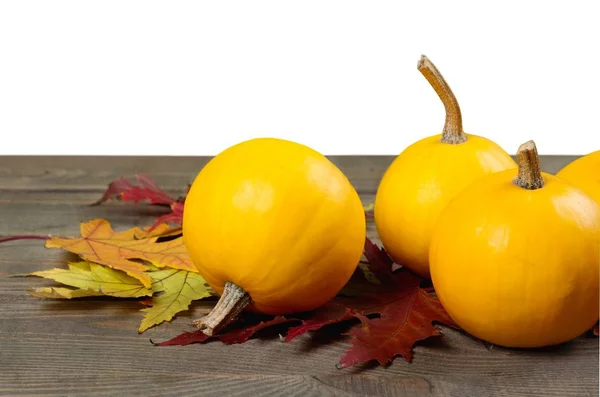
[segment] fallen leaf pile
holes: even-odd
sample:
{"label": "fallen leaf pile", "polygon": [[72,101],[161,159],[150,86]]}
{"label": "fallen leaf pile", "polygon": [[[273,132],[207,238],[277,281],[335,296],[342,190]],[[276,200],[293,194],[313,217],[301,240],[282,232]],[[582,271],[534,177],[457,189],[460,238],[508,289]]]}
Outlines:
{"label": "fallen leaf pile", "polygon": [[[215,295],[203,278],[197,273],[183,245],[181,224],[185,197],[173,198],[163,191],[147,175],[136,175],[137,185],[124,178],[112,182],[94,206],[113,199],[167,207],[169,211],[159,217],[153,225],[147,228],[134,227],[123,231],[115,231],[107,220],[95,219],[81,224],[79,237],[65,238],[53,237],[46,240],[46,247],[66,250],[81,257],[80,261],[67,263],[65,268],[56,268],[34,272],[28,275],[53,280],[60,285],[33,289],[28,292],[35,297],[54,299],[71,299],[99,296],[108,296],[116,298],[138,298],[144,306],[138,331],[142,333],[152,327],[173,319],[176,314],[189,309],[192,302]],[[412,349],[416,342],[432,337],[441,336],[441,329],[437,324],[458,328],[444,310],[425,280],[396,264],[390,259],[383,249],[367,238],[364,249],[364,256],[350,281],[334,299],[315,311],[292,316],[262,316],[245,312],[229,326],[217,335],[210,337],[198,330],[183,333],[165,341],[152,343],[158,346],[184,345],[217,341],[225,344],[244,343],[260,331],[271,329],[287,343],[301,335],[320,330],[349,336],[350,347],[340,359],[339,367],[348,367],[373,360],[382,365],[389,364],[397,355],[412,362]],[[365,216],[372,216],[373,206],[365,206]]]}
{"label": "fallen leaf pile", "polygon": [[[326,305],[305,317],[286,317],[280,316],[264,319],[260,322],[244,321],[213,337],[209,337],[200,331],[187,332],[166,341],[155,344],[160,346],[181,345],[206,342],[212,339],[217,339],[226,344],[242,343],[255,333],[265,328],[284,323],[294,324],[288,329],[284,340],[288,342],[301,335],[337,323],[348,322],[351,347],[341,358],[340,367],[346,367],[376,359],[381,365],[386,365],[399,355],[410,362],[412,358],[412,349],[415,342],[434,336],[442,335],[440,329],[432,323],[438,322],[457,328],[429,289],[419,287],[423,280],[404,269],[392,272],[393,263],[383,251],[367,238],[364,252],[369,264],[368,269],[378,282],[369,281],[363,269],[358,269],[350,282],[340,294]],[[355,319],[359,319],[359,324],[355,324]]]}
{"label": "fallen leaf pile", "polygon": [[153,326],[172,319],[176,313],[187,310],[192,301],[214,295],[205,281],[195,270],[183,244],[180,228],[172,229],[165,224],[160,224],[152,230],[135,227],[121,232],[115,232],[106,220],[97,219],[81,224],[81,237],[71,238],[52,237],[46,241],[46,248],[60,248],[79,255],[84,261],[68,264],[68,269],[58,268],[31,273],[30,275],[54,280],[68,287],[47,287],[34,289],[29,293],[35,296],[49,298],[73,298],[105,295],[121,298],[151,297],[149,307],[142,309],[144,316],[138,330],[142,332]]}

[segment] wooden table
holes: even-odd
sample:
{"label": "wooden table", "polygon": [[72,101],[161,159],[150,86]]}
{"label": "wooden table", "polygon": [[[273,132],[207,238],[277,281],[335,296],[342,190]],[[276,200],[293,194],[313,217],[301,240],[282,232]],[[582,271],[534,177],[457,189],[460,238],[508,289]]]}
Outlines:
{"label": "wooden table", "polygon": [[[44,249],[42,241],[28,240],[0,244],[0,395],[31,395],[206,396],[441,396],[474,397],[497,396],[597,396],[599,391],[599,339],[590,334],[558,347],[535,350],[488,349],[481,341],[444,327],[444,337],[422,343],[415,350],[411,365],[399,357],[388,369],[369,364],[339,371],[335,365],[349,344],[343,337],[329,338],[319,333],[303,336],[289,343],[282,343],[275,339],[255,339],[243,344],[225,346],[219,343],[170,347],[153,347],[148,339],[163,340],[190,329],[189,322],[207,308],[200,301],[188,312],[141,335],[137,333],[140,304],[134,301],[98,298],[78,301],[51,301],[31,297],[24,292],[31,286],[49,285],[49,281],[35,278],[7,278],[3,276],[61,266],[65,259],[63,251]],[[27,234],[78,236],[80,222],[102,217],[108,219],[116,229],[150,225],[160,209],[150,206],[113,202],[93,207],[87,205],[98,199],[108,183],[118,177],[145,172],[170,193],[181,196],[207,158],[152,157],[0,157],[0,236]],[[332,157],[359,191],[365,203],[372,201],[379,180],[392,157]],[[553,173],[573,158],[555,156],[542,158],[544,170]],[[369,236],[378,241],[374,226],[369,224]]]}

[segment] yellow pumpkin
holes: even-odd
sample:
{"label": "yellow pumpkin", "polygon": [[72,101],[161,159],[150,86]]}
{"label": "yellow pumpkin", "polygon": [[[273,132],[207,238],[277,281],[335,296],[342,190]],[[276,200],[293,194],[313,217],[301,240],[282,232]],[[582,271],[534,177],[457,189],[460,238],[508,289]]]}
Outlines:
{"label": "yellow pumpkin", "polygon": [[433,234],[430,252],[430,266],[433,285],[442,305],[457,324],[470,334],[494,344],[509,347],[540,347],[562,343],[579,336],[594,325],[599,315],[600,229],[600,206],[575,186],[555,176],[541,172],[535,144],[530,141],[520,146],[517,156],[520,171],[508,170],[484,177],[460,193],[443,211]]}
{"label": "yellow pumpkin", "polygon": [[454,196],[476,180],[485,175],[503,170],[516,168],[516,163],[501,147],[492,141],[483,137],[464,133],[460,108],[451,90],[440,73],[427,57],[423,56],[417,67],[430,83],[441,99],[446,109],[446,120],[442,134],[427,137],[412,144],[396,157],[384,174],[377,190],[374,205],[374,221],[383,246],[394,261],[410,269],[424,277],[429,277],[428,253],[431,235],[439,214]]}
{"label": "yellow pumpkin", "polygon": [[600,150],[590,153],[575,160],[568,164],[557,173],[556,175],[574,184],[587,194],[599,204],[600,204]]}
{"label": "yellow pumpkin", "polygon": [[221,297],[214,311],[194,323],[208,334],[216,333],[243,309],[274,315],[287,314],[315,309],[334,297],[348,281],[359,262],[363,251],[366,234],[366,222],[362,204],[358,194],[344,174],[322,154],[299,143],[273,138],[261,138],[245,141],[228,148],[209,161],[196,177],[185,200],[183,224],[183,236],[186,247],[197,270]]}

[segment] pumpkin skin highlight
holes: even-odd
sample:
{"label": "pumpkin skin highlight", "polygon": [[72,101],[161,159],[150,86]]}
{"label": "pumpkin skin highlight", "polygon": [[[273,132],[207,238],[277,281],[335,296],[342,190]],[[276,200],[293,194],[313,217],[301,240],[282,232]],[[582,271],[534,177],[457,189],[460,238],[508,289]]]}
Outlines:
{"label": "pumpkin skin highlight", "polygon": [[586,193],[600,205],[600,150],[589,153],[590,154],[580,157],[568,164],[555,175],[574,184]]}
{"label": "pumpkin skin highlight", "polygon": [[600,235],[600,207],[579,189],[555,176],[543,172],[544,186],[533,191],[514,185],[515,170],[508,170],[485,177],[464,190],[444,209],[434,230],[430,251],[430,265],[432,281],[438,297],[448,313],[461,328],[478,338],[500,346],[526,348],[553,345],[569,341],[590,329],[598,319],[599,307]]}
{"label": "pumpkin skin highlight", "polygon": [[440,214],[446,205],[459,193],[473,182],[488,174],[509,169],[516,169],[516,163],[500,146],[485,138],[470,134],[466,142],[454,145],[441,142],[441,135],[431,136],[414,143],[402,152],[392,163],[386,171],[377,190],[374,215],[376,227],[383,245],[392,259],[426,278],[430,277],[429,264],[429,246],[434,227]]}
{"label": "pumpkin skin highlight", "polygon": [[332,299],[348,281],[356,268],[362,255],[366,233],[366,222],[362,203],[356,191],[342,172],[323,155],[312,149],[294,142],[272,138],[259,138],[236,144],[217,155],[199,172],[188,193],[184,206],[183,235],[185,245],[197,270],[218,294],[222,294],[225,282],[229,281],[244,289],[253,301],[245,310],[275,315],[312,310]]}

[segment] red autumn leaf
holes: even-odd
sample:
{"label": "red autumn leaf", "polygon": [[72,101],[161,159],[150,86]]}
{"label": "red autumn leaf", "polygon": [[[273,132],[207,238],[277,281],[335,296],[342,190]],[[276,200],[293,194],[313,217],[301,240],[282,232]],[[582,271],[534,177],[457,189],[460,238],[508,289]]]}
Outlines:
{"label": "red autumn leaf", "polygon": [[384,277],[389,278],[389,272],[394,262],[390,258],[383,249],[379,247],[368,238],[365,241],[364,251],[364,255],[369,265],[370,270],[380,275],[387,275]]}
{"label": "red autumn leaf", "polygon": [[183,220],[183,215],[184,201],[178,201],[171,204],[171,212],[163,215],[156,219],[155,223],[151,226],[150,230],[153,230],[161,224],[166,223],[172,224],[181,225]]}
{"label": "red autumn leaf", "polygon": [[272,326],[286,323],[296,321],[296,319],[290,318],[289,319],[282,316],[278,316],[271,319],[265,320],[258,323],[246,321],[248,324],[220,334],[212,336],[207,336],[200,330],[189,332],[185,332],[173,338],[163,342],[157,343],[153,343],[157,346],[184,345],[195,343],[203,343],[213,339],[218,339],[225,344],[233,344],[246,342],[248,340],[256,333],[261,330]]}
{"label": "red autumn leaf", "polygon": [[173,346],[178,345],[182,346],[194,343],[203,343],[212,338],[214,338],[205,334],[199,330],[192,332],[185,332],[175,337],[165,341],[158,343],[153,342],[152,339],[150,341],[156,346]]}
{"label": "red autumn leaf", "polygon": [[385,365],[392,361],[397,354],[403,356],[408,362],[412,362],[412,348],[415,342],[434,336],[442,335],[440,329],[433,325],[433,320],[453,326],[453,322],[444,310],[438,300],[420,288],[413,288],[410,294],[384,307],[380,318],[370,319],[360,313],[356,315],[362,323],[362,327],[355,327],[350,331],[352,347],[345,353],[340,362],[343,367],[348,367],[360,363],[376,359],[381,365]]}
{"label": "red autumn leaf", "polygon": [[316,310],[313,316],[307,320],[303,320],[301,324],[290,328],[286,334],[285,341],[288,342],[300,335],[301,335],[310,331],[315,331],[327,325],[333,324],[353,319],[354,317],[353,310],[345,307],[331,302]]}
{"label": "red autumn leaf", "polygon": [[[244,325],[245,319],[249,314],[243,313],[241,317],[242,326],[233,331],[229,331],[213,337],[225,343],[240,343],[246,341],[256,332],[272,325],[295,321],[300,321],[299,325],[291,326],[286,334],[285,341],[289,342],[298,336],[321,328],[328,325],[359,319],[360,323],[349,330],[351,347],[343,356],[340,361],[342,368],[376,359],[380,364],[385,365],[399,355],[409,362],[412,362],[412,348],[416,342],[432,337],[441,335],[441,331],[433,322],[439,322],[455,328],[459,328],[447,314],[436,297],[420,286],[424,280],[405,269],[393,271],[395,265],[386,253],[371,241],[366,239],[364,253],[369,263],[369,269],[376,277],[379,283],[370,282],[361,269],[357,269],[351,280],[338,296],[317,310],[295,317],[276,317],[269,321]],[[158,345],[162,346],[195,343],[202,343],[210,339],[200,331],[184,333]]]}
{"label": "red autumn leaf", "polygon": [[[178,225],[182,224],[185,196],[176,199],[168,195],[166,192],[159,188],[155,182],[145,174],[138,174],[134,176],[137,181],[137,185],[123,177],[111,182],[101,198],[92,205],[98,205],[109,200],[114,198],[123,201],[128,201],[136,203],[145,201],[152,205],[170,206],[170,212],[159,216],[151,227],[151,231],[163,223],[173,224]],[[189,184],[185,194],[189,191]]]}
{"label": "red autumn leaf", "polygon": [[[357,317],[361,322],[362,326],[353,327],[350,331],[352,346],[341,359],[341,366],[346,367],[375,359],[382,365],[392,361],[397,354],[403,356],[408,362],[412,362],[412,347],[417,341],[441,335],[441,331],[432,322],[438,322],[457,328],[455,324],[445,311],[438,299],[419,286],[423,279],[405,270],[398,271],[395,275],[392,271],[392,262],[384,251],[367,239],[365,243],[365,257],[369,259],[370,269],[382,283],[380,284],[369,283],[360,273],[356,274],[346,290],[352,294],[351,296],[340,295],[323,308],[315,312],[315,316],[290,329],[286,341],[290,340],[303,333],[320,328],[325,325],[348,320],[349,317]],[[367,318],[377,314],[378,318]]]}
{"label": "red autumn leaf", "polygon": [[[241,316],[241,326],[211,338],[200,331],[187,332],[156,345],[162,346],[200,343],[216,338],[227,344],[244,342],[261,329],[278,324],[300,321],[299,325],[289,328],[285,340],[290,341],[300,335],[317,330],[327,325],[343,322],[358,318],[362,326],[356,326],[350,330],[352,346],[341,359],[342,366],[348,366],[374,359],[383,365],[391,361],[397,355],[402,355],[409,363],[412,359],[412,347],[418,341],[442,334],[433,323],[438,322],[458,328],[446,313],[436,297],[430,294],[433,288],[420,288],[422,279],[393,262],[384,250],[367,238],[365,242],[364,255],[368,264],[368,269],[380,283],[369,282],[360,269],[356,271],[351,281],[341,293],[329,303],[301,318],[288,318],[281,316],[257,323],[248,320],[248,313]],[[152,204],[170,205],[171,212],[159,217],[151,229],[162,223],[182,224],[185,197],[177,200],[170,197],[145,175],[137,175],[140,186],[135,186],[123,178],[112,183],[100,202],[116,195],[125,200],[137,202],[145,199]]]}
{"label": "red autumn leaf", "polygon": [[124,201],[131,201],[135,203],[142,201],[146,201],[151,204],[166,205],[170,205],[177,201],[157,186],[156,183],[145,174],[134,175],[139,185],[135,185],[124,177],[118,179],[110,183],[103,195],[98,201],[94,203],[96,205],[107,201],[114,198]]}
{"label": "red autumn leaf", "polygon": [[246,341],[256,333],[261,330],[269,327],[281,324],[292,322],[297,320],[292,318],[288,318],[281,316],[277,316],[269,320],[261,321],[260,323],[233,330],[222,334],[218,336],[219,340],[225,344],[229,344],[242,343]]}

